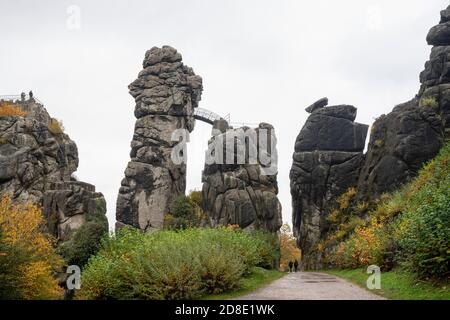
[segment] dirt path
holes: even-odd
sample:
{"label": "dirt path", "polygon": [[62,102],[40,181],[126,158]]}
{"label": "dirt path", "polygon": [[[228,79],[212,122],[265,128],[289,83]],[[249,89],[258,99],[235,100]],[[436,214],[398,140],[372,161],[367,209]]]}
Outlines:
{"label": "dirt path", "polygon": [[384,298],[368,291],[340,278],[330,275],[322,273],[302,272],[290,273],[282,278],[254,292],[238,298],[238,300],[380,300]]}

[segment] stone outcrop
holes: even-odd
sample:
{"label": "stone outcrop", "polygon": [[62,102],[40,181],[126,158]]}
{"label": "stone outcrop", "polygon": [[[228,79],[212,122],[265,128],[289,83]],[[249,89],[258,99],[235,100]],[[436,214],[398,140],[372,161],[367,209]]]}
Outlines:
{"label": "stone outcrop", "polygon": [[78,230],[89,221],[94,220],[102,225],[103,232],[108,232],[108,222],[105,215],[106,211],[106,202],[104,196],[95,190],[95,186],[84,182],[76,181],[68,181],[64,182],[58,182],[49,184],[49,189],[45,192],[43,200],[43,212],[48,222],[49,231],[57,236],[62,241],[70,240],[74,230]]}
{"label": "stone outcrop", "polygon": [[177,164],[172,161],[172,153],[179,140],[172,141],[172,134],[177,130],[183,129],[190,132],[194,129],[195,120],[193,116],[194,110],[198,105],[202,90],[202,79],[194,73],[192,69],[183,64],[181,54],[167,45],[161,48],[154,47],[146,52],[143,64],[143,69],[139,74],[137,79],[129,85],[130,93],[135,100],[135,115],[137,119],[130,152],[131,159],[125,171],[125,177],[122,181],[117,201],[116,224],[117,228],[127,225],[144,230],[150,230],[162,227],[165,214],[169,212],[169,208],[174,199],[185,192],[186,180],[186,163]]}
{"label": "stone outcrop", "polygon": [[441,23],[431,29],[427,37],[428,43],[435,45],[432,49],[430,59],[425,65],[425,69],[420,75],[421,88],[417,96],[409,102],[396,106],[390,114],[380,116],[373,125],[366,158],[358,184],[358,199],[365,199],[375,198],[386,192],[392,191],[416,175],[424,163],[434,157],[442,146],[444,139],[450,137],[450,25],[448,24],[450,12],[450,6],[441,12]]}
{"label": "stone outcrop", "polygon": [[304,267],[310,269],[323,267],[319,251],[315,250],[314,245],[325,236],[328,228],[325,218],[337,197],[346,191],[348,187],[357,187],[356,201],[372,201],[384,193],[392,191],[415,176],[424,163],[436,155],[446,139],[450,138],[450,6],[441,12],[441,22],[431,29],[427,37],[427,42],[433,46],[430,58],[420,76],[421,87],[419,93],[410,101],[395,107],[389,114],[380,116],[373,125],[366,155],[362,154],[365,137],[365,126],[347,123],[354,120],[355,110],[346,106],[325,108],[320,101],[307,109],[313,112],[298,137],[295,146],[294,161],[291,171],[291,185],[294,231],[298,237],[298,243],[302,250]]}
{"label": "stone outcrop", "polygon": [[[226,225],[239,225],[240,228],[250,230],[256,229],[277,232],[282,225],[281,206],[277,196],[278,190],[276,171],[265,171],[270,164],[276,163],[275,130],[270,124],[262,123],[255,130],[247,127],[235,129],[229,128],[225,120],[215,122],[214,129],[218,130],[217,134],[213,136],[209,142],[209,149],[213,155],[218,152],[223,144],[223,162],[219,161],[205,165],[202,177],[203,185],[202,191],[203,199],[203,208],[211,226]],[[259,148],[263,134],[267,134],[268,148]],[[255,148],[256,161],[252,162],[248,156],[250,148]],[[259,161],[263,152],[268,152],[264,155],[273,159],[271,163]],[[239,131],[246,133],[249,138],[244,139],[235,138]],[[234,148],[228,148],[228,153],[236,153],[230,156],[227,152],[226,145],[234,146]],[[238,160],[239,154],[242,156],[242,161]],[[233,160],[226,162],[227,156]],[[250,132],[255,134],[251,136]]]}
{"label": "stone outcrop", "polygon": [[320,99],[305,109],[308,113],[311,113],[317,110],[318,109],[323,108],[328,105],[328,98],[325,97]]}
{"label": "stone outcrop", "polygon": [[307,120],[296,140],[292,167],[290,172],[291,190],[293,210],[293,228],[303,255],[304,267],[309,268],[314,267],[308,264],[317,259],[309,256],[313,247],[322,236],[327,232],[328,226],[326,218],[333,199],[345,192],[348,188],[356,185],[364,158],[363,153],[368,126],[354,122],[356,115],[356,108],[349,105],[339,105],[312,109],[312,113]]}
{"label": "stone outcrop", "polygon": [[16,202],[32,202],[42,206],[49,230],[60,242],[68,240],[75,231],[81,227],[91,214],[100,215],[100,220],[106,232],[109,228],[105,214],[106,210],[105,199],[101,193],[97,193],[94,186],[83,182],[76,181],[73,175],[78,166],[78,153],[76,144],[70,139],[68,135],[62,132],[57,121],[51,118],[44,107],[32,99],[12,102],[4,102],[22,110],[27,115],[21,116],[0,116],[0,195],[8,195]]}

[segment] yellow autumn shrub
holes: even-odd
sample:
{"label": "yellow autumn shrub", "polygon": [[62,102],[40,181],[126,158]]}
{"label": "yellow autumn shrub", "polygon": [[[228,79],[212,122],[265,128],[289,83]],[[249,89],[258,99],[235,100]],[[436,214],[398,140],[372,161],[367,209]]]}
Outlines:
{"label": "yellow autumn shrub", "polygon": [[21,108],[10,103],[4,102],[0,102],[0,117],[15,116],[20,116],[22,117],[26,115],[26,112],[22,111]]}
{"label": "yellow autumn shrub", "polygon": [[[0,238],[2,253],[0,256],[0,266],[15,264],[14,269],[4,267],[2,278],[3,282],[2,285],[8,286],[7,281],[15,284],[11,287],[16,293],[15,298],[22,299],[56,299],[62,297],[62,288],[58,286],[58,282],[54,276],[55,272],[61,269],[63,262],[62,258],[56,253],[53,245],[55,240],[45,232],[45,221],[40,208],[32,203],[22,204],[14,204],[9,197],[5,196],[0,199],[0,227],[1,231]],[[12,274],[7,274],[10,270]]]}
{"label": "yellow autumn shrub", "polygon": [[300,263],[301,252],[296,243],[296,239],[292,235],[289,225],[284,224],[281,229],[280,236],[280,269],[283,270],[287,268],[290,260],[291,261],[297,260]]}
{"label": "yellow autumn shrub", "polygon": [[337,201],[339,205],[339,209],[342,210],[348,209],[351,203],[351,202],[357,193],[357,192],[356,188],[351,187],[343,194],[337,199]]}
{"label": "yellow autumn shrub", "polygon": [[386,240],[383,233],[384,224],[374,221],[373,221],[367,226],[361,226],[356,228],[354,233],[352,236],[354,239],[354,244],[352,252],[352,257],[357,264],[362,265],[366,265],[375,264],[382,265],[383,254],[386,246]]}
{"label": "yellow autumn shrub", "polygon": [[64,127],[62,123],[62,121],[60,121],[54,118],[52,118],[49,123],[48,126],[48,130],[52,133],[56,135],[63,134],[64,132]]}

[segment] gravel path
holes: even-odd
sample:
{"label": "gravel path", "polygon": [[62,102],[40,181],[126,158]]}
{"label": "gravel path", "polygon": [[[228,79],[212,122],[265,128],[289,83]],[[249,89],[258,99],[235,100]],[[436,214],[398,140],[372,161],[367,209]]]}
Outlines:
{"label": "gravel path", "polygon": [[239,300],[382,300],[384,298],[368,291],[340,278],[330,275],[322,273],[302,272],[291,273],[252,293],[236,298]]}

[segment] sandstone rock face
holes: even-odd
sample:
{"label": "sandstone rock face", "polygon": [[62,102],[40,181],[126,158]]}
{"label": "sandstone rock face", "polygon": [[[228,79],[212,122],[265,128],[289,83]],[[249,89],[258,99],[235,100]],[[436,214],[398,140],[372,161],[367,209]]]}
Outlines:
{"label": "sandstone rock face", "polygon": [[365,199],[376,198],[384,192],[392,191],[415,175],[425,162],[431,159],[437,154],[443,143],[444,139],[450,137],[450,54],[450,26],[447,21],[450,14],[450,6],[445,10],[441,12],[441,23],[430,30],[427,39],[429,43],[435,45],[432,49],[430,60],[426,62],[425,69],[420,75],[421,88],[418,94],[413,100],[395,107],[390,114],[380,116],[373,125],[365,163],[358,184],[358,199]]}
{"label": "sandstone rock face", "polygon": [[433,107],[424,107],[419,105],[418,100],[414,100],[395,107],[392,112],[379,118],[373,125],[365,162],[362,169],[358,184],[358,199],[370,200],[379,197],[382,193],[394,190],[411,178],[415,176],[424,163],[434,157],[441,147],[443,140],[443,129],[438,110]]}
{"label": "sandstone rock face", "polygon": [[31,99],[24,101],[18,101],[13,104],[27,114],[23,117],[17,116],[0,117],[0,194],[9,195],[15,202],[32,202],[43,206],[43,213],[46,218],[49,231],[61,241],[66,241],[84,222],[87,216],[94,212],[103,216],[102,222],[107,232],[106,206],[103,194],[95,192],[95,187],[86,183],[75,181],[72,175],[78,168],[78,153],[76,144],[66,134],[52,130],[48,125],[53,121],[43,106]]}
{"label": "sandstone rock face", "polygon": [[295,147],[295,152],[299,152],[319,150],[358,152],[363,150],[365,145],[365,139],[367,131],[367,126],[353,122],[356,116],[356,108],[352,106],[343,105],[317,109],[311,114],[301,131],[296,140]]}
{"label": "sandstone rock face", "polygon": [[[281,205],[277,197],[278,189],[276,171],[264,171],[269,166],[268,162],[263,162],[263,166],[260,161],[251,162],[249,155],[245,156],[244,150],[255,147],[257,159],[260,159],[262,153],[267,151],[266,156],[276,162],[275,132],[272,126],[263,122],[254,130],[247,127],[235,129],[228,128],[225,121],[219,121],[215,123],[214,128],[219,129],[221,133],[214,136],[209,142],[210,149],[218,141],[225,141],[225,145],[234,145],[235,153],[243,155],[243,161],[239,161],[238,156],[234,155],[232,149],[223,148],[223,158],[225,163],[218,162],[206,164],[202,175],[203,185],[202,191],[203,197],[203,208],[212,226],[225,225],[239,225],[240,228],[250,230],[256,229],[277,232],[282,224]],[[234,139],[238,129],[250,136],[250,132],[256,133],[251,139]],[[268,148],[260,148],[262,135],[267,133]],[[229,155],[232,161],[225,161]],[[215,152],[219,152],[220,148],[216,148]]]}
{"label": "sandstone rock face", "polygon": [[49,190],[45,192],[43,202],[43,211],[48,224],[49,231],[53,234],[57,235],[61,241],[66,241],[70,239],[73,232],[81,227],[87,222],[95,218],[102,223],[104,232],[108,232],[108,223],[105,215],[106,211],[106,202],[102,194],[95,191],[95,186],[84,182],[74,181],[58,182],[49,185]]}
{"label": "sandstone rock face", "polygon": [[195,122],[193,114],[201,97],[202,87],[202,79],[194,73],[192,69],[183,64],[181,55],[174,49],[166,45],[161,48],[154,47],[146,52],[142,70],[135,81],[129,85],[130,93],[136,101],[135,114],[137,119],[130,152],[131,159],[125,171],[125,177],[122,181],[118,196],[116,216],[117,222],[116,227],[127,225],[144,230],[150,230],[162,227],[165,214],[169,212],[169,207],[174,199],[185,192],[186,180],[186,163],[177,164],[173,162],[171,156],[174,148],[180,140],[173,141],[172,134],[177,130],[184,129],[189,132],[193,130]]}
{"label": "sandstone rock face", "polygon": [[442,11],[440,24],[432,28],[427,37],[428,44],[434,45],[430,58],[420,76],[421,87],[417,96],[410,101],[395,107],[389,114],[380,116],[372,126],[367,153],[362,155],[366,126],[352,124],[357,111],[347,106],[320,108],[308,108],[314,110],[298,137],[295,145],[294,162],[291,171],[291,189],[293,208],[293,222],[299,245],[302,250],[304,267],[308,269],[323,268],[320,255],[314,245],[325,236],[328,227],[325,218],[336,198],[350,187],[357,187],[356,201],[369,201],[377,198],[383,193],[393,191],[416,175],[425,162],[431,159],[437,154],[445,139],[450,137],[450,6]]}
{"label": "sandstone rock face", "polygon": [[293,229],[301,249],[305,268],[321,268],[316,263],[318,259],[311,256],[313,247],[327,231],[328,227],[326,217],[334,199],[351,187],[356,185],[364,158],[363,153],[368,126],[354,122],[356,115],[356,108],[349,105],[341,105],[315,109],[309,117],[297,138],[293,158],[293,164],[290,172],[291,190],[293,210]]}
{"label": "sandstone rock face", "polygon": [[317,110],[318,109],[323,108],[328,105],[328,98],[325,97],[320,99],[305,109],[308,113],[311,113]]}

